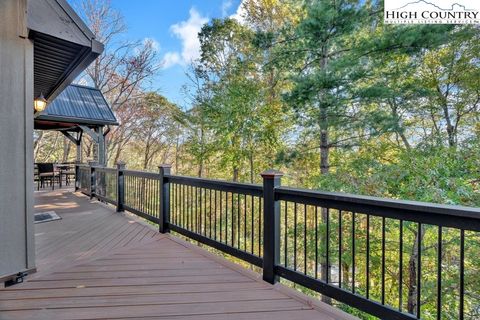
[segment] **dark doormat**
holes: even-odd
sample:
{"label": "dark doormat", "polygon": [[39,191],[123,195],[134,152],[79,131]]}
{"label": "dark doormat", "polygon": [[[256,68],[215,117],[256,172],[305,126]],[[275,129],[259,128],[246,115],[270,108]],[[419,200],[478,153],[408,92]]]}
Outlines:
{"label": "dark doormat", "polygon": [[34,214],[35,220],[35,224],[40,223],[52,221],[59,220],[62,218],[53,211],[48,211],[46,212],[36,213]]}

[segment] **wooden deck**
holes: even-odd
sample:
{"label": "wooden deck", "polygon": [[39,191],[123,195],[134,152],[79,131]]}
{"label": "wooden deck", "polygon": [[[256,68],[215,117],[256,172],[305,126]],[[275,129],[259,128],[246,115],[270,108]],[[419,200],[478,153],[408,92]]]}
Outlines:
{"label": "wooden deck", "polygon": [[116,214],[111,208],[68,190],[37,193],[36,212],[54,210],[63,219],[36,225],[37,261],[38,272],[28,277],[25,283],[0,290],[0,319],[176,319],[330,319],[354,319],[339,310],[308,298],[281,285],[272,286],[262,281],[258,275],[173,236],[160,234],[153,228],[127,214]]}

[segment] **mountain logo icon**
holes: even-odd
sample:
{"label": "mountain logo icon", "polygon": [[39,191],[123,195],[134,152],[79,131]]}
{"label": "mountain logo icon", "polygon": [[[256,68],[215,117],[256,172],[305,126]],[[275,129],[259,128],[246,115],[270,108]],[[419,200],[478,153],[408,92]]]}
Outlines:
{"label": "mountain logo icon", "polygon": [[472,9],[466,8],[466,6],[456,2],[451,4],[452,5],[448,8],[443,8],[438,5],[433,3],[429,1],[421,0],[416,0],[418,1],[413,1],[406,4],[398,8],[394,9],[395,10],[400,10],[409,9],[409,7],[419,5],[431,6],[433,10],[433,8],[443,11],[474,11],[474,9]]}

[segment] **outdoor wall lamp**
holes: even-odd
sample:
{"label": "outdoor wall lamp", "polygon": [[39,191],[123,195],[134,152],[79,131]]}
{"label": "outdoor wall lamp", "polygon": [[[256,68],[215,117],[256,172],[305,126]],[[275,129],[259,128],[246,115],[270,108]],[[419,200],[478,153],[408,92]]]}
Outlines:
{"label": "outdoor wall lamp", "polygon": [[34,108],[36,112],[40,112],[46,109],[47,101],[44,97],[42,92],[39,97],[37,97],[34,101]]}

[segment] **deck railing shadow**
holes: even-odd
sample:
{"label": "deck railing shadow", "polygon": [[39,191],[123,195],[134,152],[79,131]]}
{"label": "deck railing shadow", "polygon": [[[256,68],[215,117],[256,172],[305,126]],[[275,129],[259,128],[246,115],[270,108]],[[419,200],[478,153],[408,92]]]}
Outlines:
{"label": "deck railing shadow", "polygon": [[460,319],[473,312],[474,304],[466,291],[475,291],[477,259],[469,248],[479,244],[480,210],[475,208],[379,198],[292,188],[281,186],[281,172],[267,171],[262,174],[263,185],[247,184],[172,175],[168,165],[160,165],[158,173],[128,170],[121,162],[116,168],[107,168],[94,165],[76,165],[75,190],[116,206],[117,211],[127,210],[159,225],[159,232],[165,233],[171,230],[261,268],[264,280],[272,284],[283,278],[322,294],[325,302],[331,298],[383,319],[420,319],[428,311],[428,318],[452,317]]}

